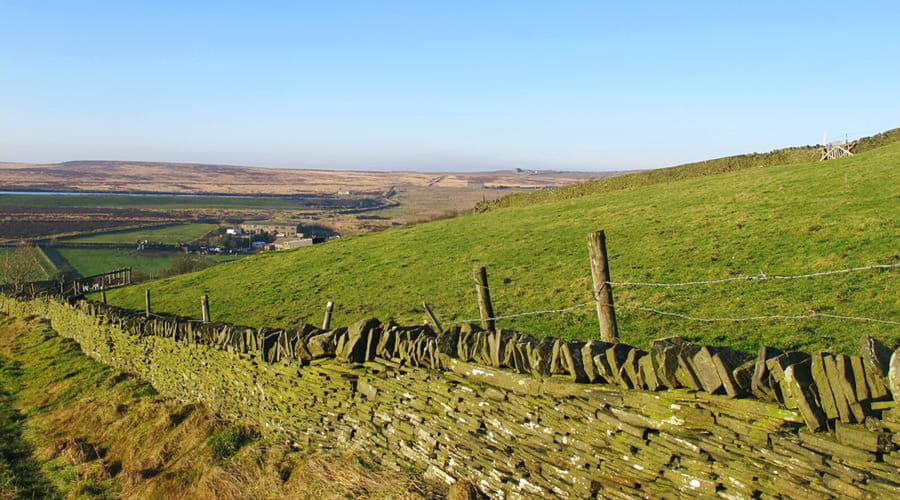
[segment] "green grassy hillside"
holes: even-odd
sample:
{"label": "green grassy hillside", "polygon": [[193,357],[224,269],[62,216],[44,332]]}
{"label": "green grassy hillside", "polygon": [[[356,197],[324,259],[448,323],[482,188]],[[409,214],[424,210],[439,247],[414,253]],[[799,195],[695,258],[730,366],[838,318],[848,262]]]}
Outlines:
{"label": "green grassy hillside", "polygon": [[[752,168],[797,164],[817,161],[821,154],[821,146],[801,146],[780,149],[765,153],[754,153],[738,155],[691,163],[587,182],[541,191],[513,194],[496,200],[486,201],[478,205],[477,210],[484,211],[501,208],[528,206],[533,204],[565,200],[592,194],[607,193],[627,189]],[[871,136],[858,139],[852,151],[860,153],[885,146],[900,141],[900,127]]]}
{"label": "green grassy hillside", "polygon": [[[367,315],[413,323],[423,321],[422,300],[428,301],[445,323],[478,317],[472,274],[474,264],[488,265],[496,314],[560,308],[589,300],[590,283],[586,239],[589,230],[606,229],[613,281],[683,281],[751,274],[795,274],[900,260],[900,147],[897,143],[843,160],[748,169],[521,207],[502,209],[356,237],[289,252],[267,254],[150,284],[156,310],[198,316],[200,294],[210,293],[214,318],[249,325],[286,325],[302,319],[318,323],[326,300],[336,301],[335,323],[343,325]],[[900,328],[894,325],[815,319],[771,322],[703,323],[658,315],[633,308],[639,305],[701,317],[803,314],[813,311],[900,320],[900,271],[845,274],[805,280],[731,284],[686,288],[615,288],[621,335],[626,342],[645,346],[652,338],[677,334],[701,341],[754,349],[761,343],[780,347],[856,351],[857,337],[868,333],[893,343],[900,340]],[[565,314],[541,315],[499,321],[497,326],[542,335],[583,338],[598,337],[594,310],[587,306]],[[111,293],[113,303],[139,309],[143,307],[143,285]]]}

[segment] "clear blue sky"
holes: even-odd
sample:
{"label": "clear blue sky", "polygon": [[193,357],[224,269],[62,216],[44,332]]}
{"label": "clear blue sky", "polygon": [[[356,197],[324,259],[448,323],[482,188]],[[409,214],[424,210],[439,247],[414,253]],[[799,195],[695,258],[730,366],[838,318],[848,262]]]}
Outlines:
{"label": "clear blue sky", "polygon": [[569,2],[495,1],[125,2],[0,0],[0,161],[55,161],[77,159],[120,159],[338,168],[467,169],[522,167],[594,170],[661,166],[729,154],[820,142],[823,136],[864,135],[900,125],[900,2]]}

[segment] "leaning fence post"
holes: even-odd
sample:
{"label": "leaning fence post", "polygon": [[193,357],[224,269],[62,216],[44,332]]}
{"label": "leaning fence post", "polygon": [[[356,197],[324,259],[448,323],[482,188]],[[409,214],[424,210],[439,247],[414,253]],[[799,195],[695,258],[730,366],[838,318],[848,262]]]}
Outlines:
{"label": "leaning fence post", "polygon": [[479,308],[482,328],[493,331],[495,327],[493,310],[488,282],[487,272],[485,266],[476,267],[474,272],[479,303]]}
{"label": "leaning fence post", "polygon": [[104,305],[108,304],[107,293],[104,289],[102,292],[101,290],[101,298],[102,302]]}
{"label": "leaning fence post", "polygon": [[429,318],[432,325],[438,334],[443,332],[441,324],[429,305],[424,302],[422,304]]}
{"label": "leaning fence post", "polygon": [[594,296],[600,328],[601,340],[608,342],[618,342],[618,333],[612,292],[605,238],[605,234],[603,230],[589,233],[588,241]]}
{"label": "leaning fence post", "polygon": [[324,330],[329,330],[333,312],[334,304],[332,301],[328,301],[326,305],[324,320],[323,319],[322,328]]}
{"label": "leaning fence post", "polygon": [[145,317],[149,318],[151,314],[151,297],[150,290],[146,288],[145,293]]}
{"label": "leaning fence post", "polygon": [[209,323],[211,320],[209,306],[209,299],[207,294],[204,294],[201,298],[201,303],[202,323]]}

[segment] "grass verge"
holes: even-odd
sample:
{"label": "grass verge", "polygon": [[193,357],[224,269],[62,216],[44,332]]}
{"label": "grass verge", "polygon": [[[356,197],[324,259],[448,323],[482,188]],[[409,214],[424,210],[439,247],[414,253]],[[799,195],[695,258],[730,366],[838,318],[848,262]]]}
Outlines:
{"label": "grass verge", "polygon": [[0,315],[0,468],[0,498],[211,498],[426,498],[438,496],[443,492],[412,474],[400,474],[368,464],[364,454],[297,450],[285,443],[266,439],[254,430],[218,420],[201,406],[181,403],[158,395],[150,386],[122,372],[105,367],[84,356],[75,342],[58,336],[44,321],[16,319]]}

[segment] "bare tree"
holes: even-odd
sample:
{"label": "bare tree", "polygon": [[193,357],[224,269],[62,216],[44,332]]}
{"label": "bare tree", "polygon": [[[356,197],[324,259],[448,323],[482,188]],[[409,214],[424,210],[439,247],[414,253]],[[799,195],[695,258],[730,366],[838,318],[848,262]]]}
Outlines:
{"label": "bare tree", "polygon": [[24,289],[25,285],[31,280],[34,275],[35,265],[37,265],[37,255],[35,247],[31,244],[23,242],[12,251],[4,252],[0,256],[0,282],[4,283],[12,287],[13,293],[21,293]]}

